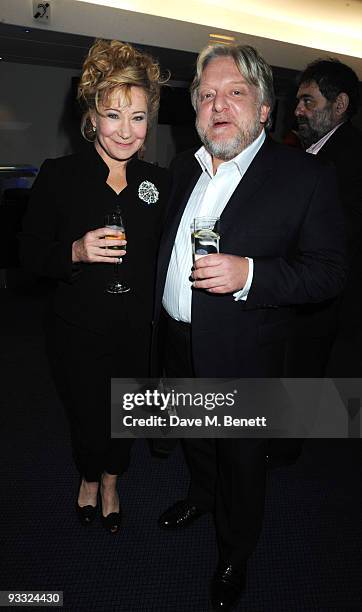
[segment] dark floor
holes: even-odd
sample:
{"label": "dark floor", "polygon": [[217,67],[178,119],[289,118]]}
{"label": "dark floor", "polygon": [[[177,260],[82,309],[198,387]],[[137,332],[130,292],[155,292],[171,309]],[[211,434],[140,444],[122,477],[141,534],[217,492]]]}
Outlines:
{"label": "dark floor", "polygon": [[[0,397],[1,498],[0,507],[0,590],[63,590],[65,610],[140,612],[206,612],[208,608],[207,586],[216,562],[216,546],[211,518],[204,517],[185,532],[168,534],[158,529],[156,520],[160,512],[173,500],[182,497],[187,488],[187,472],[179,448],[168,461],[153,460],[144,441],[138,441],[134,448],[131,469],[120,485],[125,520],[122,533],[116,538],[106,533],[98,522],[85,529],[78,522],[73,508],[79,479],[71,462],[67,426],[51,380],[45,356],[41,324],[43,300],[40,296],[21,295],[5,289],[0,289],[0,374],[2,383]],[[297,465],[272,471],[269,475],[264,529],[256,551],[249,563],[247,591],[238,610],[251,612],[346,611],[362,609],[362,493],[361,446],[359,440],[308,441]]]}

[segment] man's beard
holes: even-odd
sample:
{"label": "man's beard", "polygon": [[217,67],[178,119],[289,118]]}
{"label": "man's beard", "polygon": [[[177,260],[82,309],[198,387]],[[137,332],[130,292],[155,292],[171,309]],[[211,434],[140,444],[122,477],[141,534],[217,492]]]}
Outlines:
{"label": "man's beard", "polygon": [[238,125],[238,132],[234,137],[227,140],[212,140],[207,134],[207,129],[205,130],[201,128],[196,120],[196,129],[203,144],[207,151],[214,157],[219,160],[228,161],[232,159],[249,146],[259,135],[261,126],[260,121],[260,109],[258,109],[255,116],[255,120],[250,126],[242,126]]}
{"label": "man's beard", "polygon": [[297,117],[298,129],[298,134],[304,148],[308,148],[313,144],[317,142],[334,127],[332,112],[332,103],[329,101],[324,109],[315,111],[314,115],[309,118],[301,116],[302,117]]}

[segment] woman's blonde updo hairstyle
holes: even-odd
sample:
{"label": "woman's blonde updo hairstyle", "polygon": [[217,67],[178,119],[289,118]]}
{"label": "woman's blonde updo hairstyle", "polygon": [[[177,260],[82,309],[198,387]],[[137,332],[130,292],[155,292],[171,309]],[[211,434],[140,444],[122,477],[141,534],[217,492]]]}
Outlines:
{"label": "woman's blonde updo hairstyle", "polygon": [[129,101],[131,86],[141,87],[146,94],[148,110],[148,125],[156,115],[159,105],[160,85],[168,79],[161,80],[159,63],[146,54],[140,52],[129,44],[114,40],[110,41],[98,39],[90,49],[84,63],[78,89],[78,99],[85,109],[81,124],[81,131],[84,138],[90,141],[94,141],[96,136],[91,121],[91,111],[99,111],[99,106],[107,101],[115,89],[122,87],[126,101]]}

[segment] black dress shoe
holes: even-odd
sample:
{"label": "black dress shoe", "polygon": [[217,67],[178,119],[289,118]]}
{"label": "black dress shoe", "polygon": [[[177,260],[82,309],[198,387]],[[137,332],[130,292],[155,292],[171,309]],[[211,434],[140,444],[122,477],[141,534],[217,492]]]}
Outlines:
{"label": "black dress shoe", "polygon": [[168,529],[176,529],[186,527],[191,524],[206,512],[199,508],[187,499],[177,502],[163,513],[158,519],[158,523],[161,528]]}
{"label": "black dress shoe", "polygon": [[113,534],[118,534],[120,530],[121,520],[121,513],[120,511],[118,512],[113,512],[106,516],[101,515],[101,521],[104,528],[108,531]]}
{"label": "black dress shoe", "polygon": [[231,563],[224,562],[226,563],[220,563],[212,580],[210,588],[210,595],[213,611],[223,611],[228,612],[233,609],[238,602],[245,588],[246,582],[246,564],[236,566]]}
{"label": "black dress shoe", "polygon": [[87,525],[93,522],[96,517],[97,507],[94,507],[90,505],[87,505],[83,507],[79,506],[78,501],[76,504],[76,511],[81,524],[86,525]]}

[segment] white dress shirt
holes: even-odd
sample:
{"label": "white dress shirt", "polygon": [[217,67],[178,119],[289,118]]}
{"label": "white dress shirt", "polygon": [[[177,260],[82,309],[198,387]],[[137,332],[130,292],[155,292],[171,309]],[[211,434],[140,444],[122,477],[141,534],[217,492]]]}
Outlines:
{"label": "white dress shirt", "polygon": [[[213,174],[212,157],[203,146],[196,152],[195,156],[203,171],[189,199],[180,222],[171,256],[167,274],[163,298],[163,305],[170,316],[179,321],[191,323],[192,281],[190,277],[192,265],[191,228],[194,218],[203,216],[220,217],[230,198],[265,140],[265,130],[244,150],[233,159],[220,164],[215,174]],[[253,260],[249,258],[249,271],[246,284],[241,290],[233,294],[235,300],[246,299],[252,282],[253,274]]]}

